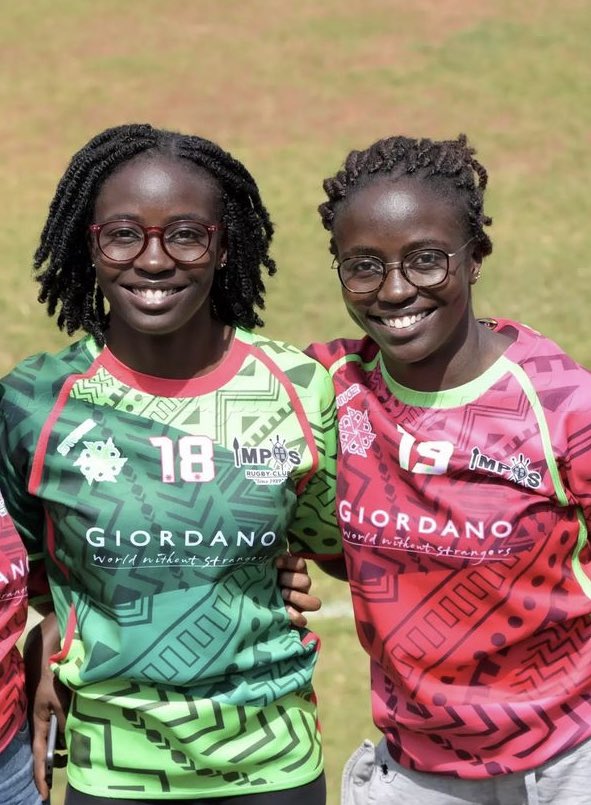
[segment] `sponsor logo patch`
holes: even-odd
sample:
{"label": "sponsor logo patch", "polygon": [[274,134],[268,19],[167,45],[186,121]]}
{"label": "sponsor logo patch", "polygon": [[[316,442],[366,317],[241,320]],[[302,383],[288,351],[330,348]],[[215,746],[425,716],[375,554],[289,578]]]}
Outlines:
{"label": "sponsor logo patch", "polygon": [[245,466],[254,468],[245,469],[245,477],[259,485],[279,485],[285,481],[293,467],[301,464],[301,455],[297,449],[287,449],[286,440],[277,435],[274,440],[270,438],[268,447],[255,446],[255,447],[242,445],[236,437],[232,445],[234,453],[234,465],[238,468]]}
{"label": "sponsor logo patch", "polygon": [[349,453],[365,457],[367,456],[367,451],[371,446],[376,437],[370,424],[367,411],[360,411],[347,406],[347,412],[339,419],[339,436],[341,447],[344,453]]}
{"label": "sponsor logo patch", "polygon": [[90,486],[93,482],[115,482],[128,458],[122,457],[119,450],[115,445],[111,437],[106,441],[83,441],[84,447],[79,457],[74,463],[80,470]]}
{"label": "sponsor logo patch", "polygon": [[531,459],[527,458],[523,453],[513,456],[509,459],[509,463],[492,458],[482,453],[478,447],[473,447],[469,464],[470,470],[483,470],[501,476],[505,477],[516,484],[535,489],[539,487],[542,479],[540,473],[530,469]]}

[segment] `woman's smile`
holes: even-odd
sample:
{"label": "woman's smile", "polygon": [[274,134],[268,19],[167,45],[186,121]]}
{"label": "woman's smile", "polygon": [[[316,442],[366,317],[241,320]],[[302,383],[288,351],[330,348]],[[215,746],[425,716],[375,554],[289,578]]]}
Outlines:
{"label": "woman's smile", "polygon": [[435,311],[432,310],[424,310],[415,312],[409,312],[388,317],[369,314],[368,318],[380,325],[392,330],[403,331],[415,330],[417,326]]}
{"label": "woman's smile", "polygon": [[182,262],[171,256],[170,247],[164,248],[163,234],[178,222],[207,222],[217,225],[222,211],[220,190],[203,173],[177,161],[161,156],[149,158],[142,156],[126,163],[106,180],[97,197],[94,213],[103,233],[110,222],[117,224],[111,239],[120,241],[119,250],[123,253],[136,229],[146,232],[145,248],[131,260],[123,262],[109,256],[110,241],[102,246],[97,240],[94,251],[97,281],[110,306],[109,343],[112,349],[116,340],[127,345],[126,355],[131,342],[138,344],[138,336],[149,338],[178,334],[184,341],[196,343],[203,340],[212,324],[210,297],[213,280],[223,254],[220,231],[212,233],[209,247],[197,260]]}
{"label": "woman's smile", "polygon": [[129,292],[139,303],[144,304],[151,308],[159,308],[164,307],[171,303],[173,304],[179,300],[175,298],[189,287],[185,286],[135,285],[123,284],[122,287]]}
{"label": "woman's smile", "polygon": [[[341,291],[350,316],[380,346],[387,371],[400,382],[414,386],[438,382],[452,358],[461,365],[464,375],[471,375],[472,339],[475,321],[471,311],[471,290],[476,263],[469,248],[459,251],[466,243],[467,232],[454,207],[430,188],[410,178],[395,180],[376,178],[371,184],[356,189],[335,215],[333,232],[339,264],[346,264],[349,272],[345,279],[354,289],[344,286]],[[366,292],[355,291],[355,282],[362,282],[366,268],[359,257],[359,280],[350,266],[357,255],[367,255],[374,265],[400,264],[385,274],[374,290]],[[414,274],[401,269],[416,254],[431,257],[435,254],[445,260],[442,279],[435,284],[417,287],[410,278],[421,284],[432,264],[413,266]]]}

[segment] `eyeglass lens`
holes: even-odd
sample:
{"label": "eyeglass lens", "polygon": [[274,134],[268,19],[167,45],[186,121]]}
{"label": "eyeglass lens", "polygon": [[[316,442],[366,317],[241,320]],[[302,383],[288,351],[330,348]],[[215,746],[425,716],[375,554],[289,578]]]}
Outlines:
{"label": "eyeglass lens", "polygon": [[[427,287],[437,285],[445,280],[448,270],[448,256],[445,252],[435,249],[417,251],[407,255],[402,262],[400,268],[407,281],[416,287]],[[379,258],[367,256],[358,256],[344,259],[338,266],[339,275],[342,282],[350,291],[365,292],[379,288],[386,274],[389,270]]]}
{"label": "eyeglass lens", "polygon": [[[210,233],[205,225],[198,222],[183,221],[173,223],[163,228],[160,237],[163,248],[170,257],[181,262],[195,262],[207,252],[210,242]],[[99,248],[107,258],[120,262],[131,261],[141,253],[145,246],[148,234],[141,226],[132,222],[112,221],[102,226],[98,240]]]}

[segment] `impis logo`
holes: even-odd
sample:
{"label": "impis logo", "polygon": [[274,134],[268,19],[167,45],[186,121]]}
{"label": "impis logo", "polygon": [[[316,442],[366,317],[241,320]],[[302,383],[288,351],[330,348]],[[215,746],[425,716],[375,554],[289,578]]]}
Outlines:
{"label": "impis logo", "polygon": [[273,466],[273,468],[287,471],[292,466],[298,466],[301,462],[301,456],[298,450],[288,450],[285,445],[285,440],[281,440],[278,434],[274,441],[270,439],[270,447],[249,447],[241,445],[236,437],[233,442],[234,462],[235,467],[240,467],[244,465],[253,466]]}
{"label": "impis logo", "polygon": [[505,475],[509,480],[521,485],[534,489],[540,486],[542,478],[540,473],[529,469],[531,460],[522,453],[510,458],[510,464],[505,463],[490,457],[481,452],[478,447],[474,447],[471,452],[471,456],[469,466],[471,470],[481,469],[499,475]]}

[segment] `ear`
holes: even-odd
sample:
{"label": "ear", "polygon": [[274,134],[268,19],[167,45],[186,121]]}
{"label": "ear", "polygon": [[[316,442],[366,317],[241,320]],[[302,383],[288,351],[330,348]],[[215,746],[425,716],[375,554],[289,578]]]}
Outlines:
{"label": "ear", "polygon": [[477,245],[471,250],[470,258],[469,275],[469,284],[474,285],[480,278],[482,266],[482,256]]}
{"label": "ear", "polygon": [[471,262],[469,278],[470,285],[474,285],[479,279],[481,275],[482,261],[473,258]]}
{"label": "ear", "polygon": [[220,251],[218,261],[216,267],[216,271],[225,269],[227,265],[227,250],[224,246]]}
{"label": "ear", "polygon": [[97,246],[96,239],[90,232],[87,236],[86,240],[90,261],[94,268],[95,260],[98,252],[98,248]]}

